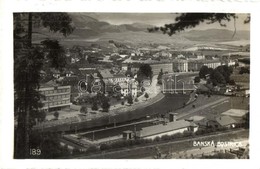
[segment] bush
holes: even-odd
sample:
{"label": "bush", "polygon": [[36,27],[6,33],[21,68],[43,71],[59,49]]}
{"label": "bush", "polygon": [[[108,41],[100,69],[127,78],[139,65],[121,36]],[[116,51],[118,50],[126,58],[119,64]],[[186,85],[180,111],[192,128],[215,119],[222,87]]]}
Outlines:
{"label": "bush", "polygon": [[95,146],[90,146],[87,150],[87,152],[97,152],[99,149]]}
{"label": "bush", "polygon": [[58,119],[59,116],[59,112],[55,111],[54,114],[55,119]]}
{"label": "bush", "polygon": [[140,139],[143,140],[144,144],[152,143],[154,141],[151,139]]}
{"label": "bush", "polygon": [[138,98],[135,98],[135,102],[138,102],[139,101]]}
{"label": "bush", "polygon": [[95,111],[98,110],[98,106],[96,101],[94,101],[91,109]]}
{"label": "bush", "polygon": [[100,146],[100,150],[107,150],[111,148],[112,147],[108,144],[101,144]]}
{"label": "bush", "polygon": [[189,131],[184,131],[183,133],[183,137],[186,137],[194,135],[193,134],[193,132]]}
{"label": "bush", "polygon": [[153,141],[157,142],[161,141],[161,139],[158,135],[157,137],[155,137]]}
{"label": "bush", "polygon": [[161,140],[165,140],[163,141],[167,140],[171,140],[171,136],[167,135],[163,135],[161,138]]}
{"label": "bush", "polygon": [[146,92],[144,96],[147,100],[149,97],[148,92],[147,94]]}
{"label": "bush", "polygon": [[179,138],[183,137],[183,134],[181,133],[177,133],[173,135],[173,138]]}
{"label": "bush", "polygon": [[72,154],[80,154],[80,150],[76,148],[74,150],[73,148]]}
{"label": "bush", "polygon": [[199,83],[200,81],[200,77],[196,76],[194,79],[194,83]]}

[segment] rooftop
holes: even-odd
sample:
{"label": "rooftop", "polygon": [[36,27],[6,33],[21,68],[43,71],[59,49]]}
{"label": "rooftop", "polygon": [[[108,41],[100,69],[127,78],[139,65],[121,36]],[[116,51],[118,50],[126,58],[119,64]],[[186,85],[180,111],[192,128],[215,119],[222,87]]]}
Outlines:
{"label": "rooftop", "polygon": [[204,116],[193,116],[191,117],[186,120],[191,120],[195,122],[199,121],[205,118]]}
{"label": "rooftop", "polygon": [[238,109],[230,109],[222,113],[222,115],[226,115],[236,117],[240,117],[244,116],[247,112],[250,112],[248,110]]}
{"label": "rooftop", "polygon": [[[151,136],[157,134],[166,132],[175,130],[185,128],[191,126],[191,123],[187,121],[183,120],[178,120],[180,121],[175,121],[167,123],[166,125],[162,124],[152,126],[143,128],[141,129],[140,134],[141,137]],[[195,125],[194,123],[193,125]]]}
{"label": "rooftop", "polygon": [[234,119],[229,116],[220,116],[215,119],[221,126],[226,126],[232,124],[237,123]]}
{"label": "rooftop", "polygon": [[110,73],[110,70],[106,69],[102,70],[99,71],[103,78],[113,78],[114,77],[113,74]]}

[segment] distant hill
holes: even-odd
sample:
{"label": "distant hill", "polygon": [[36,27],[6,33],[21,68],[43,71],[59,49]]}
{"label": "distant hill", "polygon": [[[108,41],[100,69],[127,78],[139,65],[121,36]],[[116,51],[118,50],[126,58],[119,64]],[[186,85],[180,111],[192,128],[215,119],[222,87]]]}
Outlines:
{"label": "distant hill", "polygon": [[150,25],[139,23],[128,24],[116,25],[112,25],[106,22],[100,21],[91,17],[84,13],[69,13],[72,19],[73,24],[75,27],[76,28],[74,32],[72,33],[75,35],[77,35],[82,38],[83,37],[87,38],[90,37],[97,36],[106,33],[113,33],[128,32],[128,31],[132,32],[136,32],[143,31],[143,32],[147,31],[148,26],[149,27],[152,27],[152,25]]}
{"label": "distant hill", "polygon": [[54,37],[62,39],[67,42],[79,43],[94,42],[103,42],[111,40],[133,44],[138,43],[138,44],[142,43],[153,44],[155,43],[160,44],[169,44],[173,46],[181,44],[185,47],[185,45],[194,45],[198,44],[211,42],[215,43],[219,43],[231,41],[236,41],[239,45],[239,41],[244,40],[250,40],[249,31],[237,31],[233,39],[232,36],[234,32],[230,30],[222,29],[195,30],[193,30],[179,33],[175,35],[169,36],[162,33],[163,32],[148,33],[147,29],[154,26],[142,23],[138,23],[117,25],[113,25],[109,23],[90,17],[87,13],[69,13],[72,19],[72,22],[75,27],[74,32],[69,36],[65,38],[60,34],[53,34],[48,31],[48,29],[44,29],[36,30],[42,34],[33,35],[34,41],[38,41],[43,38],[50,37]]}
{"label": "distant hill", "polygon": [[206,30],[192,30],[188,32],[183,33],[183,36],[188,39],[194,41],[209,41],[213,42],[226,41],[230,41],[245,40],[249,40],[250,38],[250,32],[248,31],[236,31],[236,32],[233,38],[234,31],[229,30],[225,29],[208,29]]}

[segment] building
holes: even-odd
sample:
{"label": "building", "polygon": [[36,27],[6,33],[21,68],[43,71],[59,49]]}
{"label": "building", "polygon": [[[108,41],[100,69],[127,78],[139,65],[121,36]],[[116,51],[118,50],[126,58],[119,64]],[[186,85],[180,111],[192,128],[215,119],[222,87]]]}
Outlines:
{"label": "building", "polygon": [[207,68],[212,68],[213,69],[217,68],[217,67],[222,65],[221,61],[217,59],[213,60],[206,60],[202,61],[203,65],[209,67]]}
{"label": "building", "polygon": [[[122,62],[122,70],[123,70],[127,71],[130,66],[132,72],[135,73],[138,71],[141,64],[149,64],[151,67],[154,75],[158,75],[162,68],[163,72],[166,72],[170,73],[173,72],[184,72],[195,71],[199,71],[202,66],[207,66],[208,68],[212,68],[214,69],[222,65],[222,63],[219,59],[207,60],[204,55],[199,55],[194,59],[190,59],[186,60],[185,58],[183,59],[177,58],[179,59],[168,60],[170,59],[164,60],[159,60],[161,61],[155,60],[134,60],[128,59]],[[231,66],[235,64],[235,62],[231,61],[223,64],[229,65]],[[179,55],[182,56],[184,55]]]}
{"label": "building", "polygon": [[[198,71],[200,70],[202,66],[208,66],[206,67],[211,68],[215,69],[217,67],[222,65],[221,61],[219,59],[211,60],[207,60],[203,59],[201,60],[189,60],[188,63],[188,71]],[[228,64],[227,62],[226,64]]]}
{"label": "building", "polygon": [[151,66],[154,75],[160,74],[159,73],[163,68],[163,72],[173,72],[172,62],[169,60],[158,61],[156,60],[134,60],[128,59],[122,62],[122,70],[127,70],[129,66],[130,67],[132,72],[136,74],[139,69],[139,67],[143,64],[147,64]]}
{"label": "building", "polygon": [[137,97],[137,90],[138,92],[137,88],[137,84],[134,82],[130,81],[125,83],[121,83],[119,84],[121,93],[124,97],[125,96],[132,95],[132,97]]}
{"label": "building", "polygon": [[221,114],[223,116],[229,116],[231,117],[238,122],[244,122],[244,117],[245,117],[248,112],[249,114],[249,110],[237,109],[230,109],[226,111]]}
{"label": "building", "polygon": [[197,59],[205,59],[205,55],[197,55]]}
{"label": "building", "polygon": [[174,67],[172,68],[174,72],[188,72],[188,61],[186,60],[177,60],[175,59],[172,66]]}
{"label": "building", "polygon": [[164,135],[172,135],[178,133],[182,133],[186,131],[196,132],[198,130],[198,126],[195,123],[186,121],[184,120],[181,120],[177,121],[173,121],[165,124],[161,124],[147,127],[142,128],[141,130],[136,133],[137,138],[150,139],[155,139],[156,137],[160,137]]}
{"label": "building", "polygon": [[57,79],[61,77],[61,72],[58,70],[52,68],[51,70],[50,68],[50,71],[53,77]]}
{"label": "building", "polygon": [[47,86],[45,87],[41,87],[39,90],[40,94],[44,95],[43,96],[41,100],[41,101],[43,104],[43,105],[42,109],[48,111],[55,111],[60,110],[64,108],[69,108],[71,104],[70,102],[71,92],[71,87],[69,86]]}
{"label": "building", "polygon": [[102,69],[104,70],[99,70],[100,75],[102,76],[103,80],[107,79],[108,80],[112,80],[114,76],[113,75],[110,71],[109,69]]}
{"label": "building", "polygon": [[155,75],[159,74],[160,71],[163,70],[161,71],[170,73],[173,72],[173,68],[172,63],[163,62],[161,63],[154,63],[150,65],[152,69],[153,75]]}
{"label": "building", "polygon": [[115,74],[113,75],[113,79],[112,79],[114,83],[115,84],[128,81],[129,79],[130,78],[121,73],[117,74]]}
{"label": "building", "polygon": [[232,117],[228,116],[220,116],[215,119],[216,121],[219,125],[219,127],[229,128],[233,128],[236,127],[237,123]]}
{"label": "building", "polygon": [[202,61],[194,60],[189,60],[188,67],[188,71],[199,71],[202,66],[203,66],[203,62]]}
{"label": "building", "polygon": [[197,124],[202,127],[211,128],[232,128],[237,127],[235,126],[239,123],[231,117],[229,116],[225,116],[227,115],[223,116],[221,114],[221,116],[210,118],[205,118],[201,120],[196,122],[196,124]]}
{"label": "building", "polygon": [[183,81],[177,77],[179,76],[175,74],[166,74],[162,76],[162,93],[180,93],[185,94],[187,92],[194,91],[196,88],[195,84],[193,82],[195,81],[192,81],[192,83],[185,81]]}

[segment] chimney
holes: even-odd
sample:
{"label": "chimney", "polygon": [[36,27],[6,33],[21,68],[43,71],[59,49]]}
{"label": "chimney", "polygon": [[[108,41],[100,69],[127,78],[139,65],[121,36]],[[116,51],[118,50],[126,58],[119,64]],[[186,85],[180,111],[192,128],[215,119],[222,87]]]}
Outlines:
{"label": "chimney", "polygon": [[171,122],[176,121],[176,117],[177,113],[170,112],[169,115],[169,122]]}

